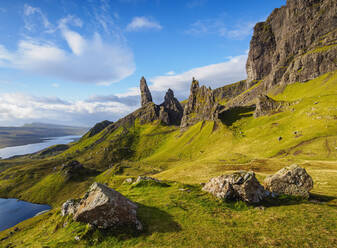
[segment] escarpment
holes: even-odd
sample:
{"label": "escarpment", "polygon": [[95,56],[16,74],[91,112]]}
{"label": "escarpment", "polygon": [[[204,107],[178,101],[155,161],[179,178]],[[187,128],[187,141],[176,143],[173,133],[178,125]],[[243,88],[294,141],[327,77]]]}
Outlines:
{"label": "escarpment", "polygon": [[280,8],[274,10],[265,22],[257,23],[254,29],[254,33],[250,43],[250,48],[246,66],[247,76],[247,87],[255,86],[243,94],[230,101],[229,106],[242,105],[249,103],[255,98],[263,93],[277,92],[285,87],[285,85],[296,82],[305,82],[315,78],[325,73],[333,71],[337,69],[337,4],[336,0],[288,0],[286,5]]}

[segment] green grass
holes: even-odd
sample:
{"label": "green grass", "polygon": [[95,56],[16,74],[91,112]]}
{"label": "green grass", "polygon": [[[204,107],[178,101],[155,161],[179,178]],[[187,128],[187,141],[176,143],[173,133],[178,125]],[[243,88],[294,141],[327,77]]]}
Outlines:
{"label": "green grass", "polygon": [[317,47],[311,50],[304,54],[322,53],[323,52],[330,51],[328,50],[333,49],[337,47],[337,44],[334,44],[325,46],[319,47]]}
{"label": "green grass", "polygon": [[[223,122],[206,121],[198,123],[183,132],[177,127],[164,126],[157,123],[141,125],[137,122],[127,130],[120,128],[112,132],[105,130],[90,138],[84,137],[65,152],[46,158],[22,158],[0,161],[0,197],[17,197],[25,200],[50,204],[54,208],[51,212],[18,224],[21,231],[15,233],[1,243],[0,247],[11,243],[18,247],[86,247],[90,246],[101,247],[298,247],[330,247],[337,246],[337,105],[337,70],[305,83],[295,83],[290,85],[280,94],[271,96],[276,100],[290,103],[282,112],[256,118],[252,117],[252,111],[248,108],[229,112]],[[314,180],[313,197],[307,201],[286,198],[280,199],[273,204],[268,203],[265,211],[240,203],[229,203],[221,202],[201,191],[199,183],[206,182],[212,177],[239,170],[254,170],[260,181],[271,174],[293,162],[305,167]],[[80,197],[93,181],[104,182],[139,204],[139,218],[145,226],[144,233],[136,234],[131,232],[117,233],[110,231],[92,231],[85,225],[61,217],[58,210],[66,199]],[[94,168],[100,171],[99,175],[67,181],[60,171],[60,165],[69,158],[77,159],[87,167]],[[131,177],[135,178],[140,175],[149,175],[164,180],[169,187],[162,187],[148,183],[137,185],[123,184],[125,179]],[[9,233],[11,229],[0,233],[0,239]],[[84,237],[81,241],[75,241],[74,236]]]}
{"label": "green grass", "polygon": [[[274,207],[267,204],[266,210],[260,210],[242,203],[222,202],[201,191],[200,186],[187,185],[173,182],[169,183],[169,187],[146,186],[134,187],[120,183],[119,177],[115,183],[113,177],[109,179],[108,185],[121,192],[139,205],[138,217],[144,226],[144,232],[136,234],[130,231],[120,233],[113,231],[91,231],[86,225],[74,222],[67,218],[61,217],[59,210],[54,210],[41,216],[22,222],[18,226],[21,231],[11,236],[3,245],[10,243],[17,246],[34,247],[129,247],[263,247],[279,246],[284,247],[331,247],[337,244],[337,223],[336,206],[332,206],[323,201],[321,203],[297,200],[290,198],[281,198]],[[1,233],[0,237],[8,234],[9,230]],[[75,236],[82,237],[80,241],[75,241]],[[188,189],[183,191],[179,189]]]}

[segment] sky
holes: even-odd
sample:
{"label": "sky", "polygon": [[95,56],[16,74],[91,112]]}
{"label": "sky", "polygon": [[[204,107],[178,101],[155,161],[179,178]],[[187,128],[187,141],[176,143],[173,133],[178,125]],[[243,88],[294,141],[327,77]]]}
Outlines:
{"label": "sky", "polygon": [[253,27],[258,22],[264,21],[274,8],[278,8],[285,4],[286,0],[241,0],[237,1],[217,0],[26,0],[0,0],[0,126],[17,126],[32,122],[40,122],[81,126],[90,126],[103,120],[115,121],[140,107],[139,90],[139,80],[143,75],[146,79],[156,104],[160,104],[168,88],[172,89],[179,100],[187,99],[192,76],[198,79],[201,84],[215,88],[247,78],[245,68]]}

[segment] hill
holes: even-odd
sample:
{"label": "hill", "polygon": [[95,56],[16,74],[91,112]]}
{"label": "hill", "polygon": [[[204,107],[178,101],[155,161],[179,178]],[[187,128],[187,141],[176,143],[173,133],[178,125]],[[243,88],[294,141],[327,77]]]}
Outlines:
{"label": "hill", "polygon": [[[336,42],[336,3],[332,0],[288,0],[287,5],[274,11],[264,23],[258,23],[255,28],[247,63],[248,79],[213,90],[199,84],[196,78],[192,80],[189,98],[182,104],[175,98],[172,90],[168,90],[162,104],[157,105],[152,102],[152,97],[144,77],[140,82],[142,106],[136,111],[113,123],[105,121],[96,125],[68,149],[48,156],[40,154],[0,162],[0,197],[14,197],[34,202],[50,204],[54,208],[51,212],[35,217],[17,225],[19,231],[13,232],[14,228],[1,232],[2,244],[15,246],[82,247],[90,246],[101,247],[330,247],[337,246],[337,161],[337,75],[335,46]],[[265,202],[258,207],[240,202],[229,202],[219,201],[201,190],[201,184],[213,177],[239,170],[254,170],[259,180],[292,163],[296,163],[305,168],[315,181],[309,200],[282,195],[273,202]],[[134,233],[129,230],[99,230],[60,215],[60,207],[68,198],[79,198],[94,181],[103,183],[120,192],[139,205],[138,217],[145,227],[143,233]],[[165,186],[153,184],[129,185],[125,179],[145,175],[164,180]],[[85,168],[85,173],[74,174],[72,178],[64,173],[62,164],[77,159]]]}
{"label": "hill", "polygon": [[83,135],[89,128],[82,127],[68,126],[51,124],[47,123],[32,123],[30,124],[26,124],[20,127],[0,127],[0,148],[6,147],[23,145],[42,142],[44,138],[65,136],[72,135]]}

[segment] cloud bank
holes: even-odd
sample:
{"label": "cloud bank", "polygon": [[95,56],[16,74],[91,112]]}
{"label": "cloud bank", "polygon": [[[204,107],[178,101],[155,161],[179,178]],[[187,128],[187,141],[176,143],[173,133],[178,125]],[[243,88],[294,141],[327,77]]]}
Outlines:
{"label": "cloud bank", "polygon": [[116,120],[134,110],[138,107],[139,102],[131,97],[124,98],[115,96],[93,97],[87,100],[71,102],[54,97],[38,97],[30,95],[18,93],[13,93],[11,94],[0,94],[0,125],[21,125],[25,123],[37,121],[42,122],[49,122],[61,124],[80,125],[86,125],[90,126],[100,121],[107,119],[112,120]]}
{"label": "cloud bank", "polygon": [[[0,66],[2,67],[18,69],[39,75],[48,76],[70,81],[84,83],[91,83],[107,85],[121,80],[131,75],[135,70],[134,60],[132,51],[126,45],[118,41],[114,42],[110,42],[103,41],[99,33],[94,33],[92,38],[87,38],[72,29],[68,26],[82,27],[82,21],[71,16],[61,19],[56,27],[52,26],[40,9],[25,5],[24,16],[38,15],[43,19],[44,26],[50,30],[57,30],[60,34],[60,38],[65,42],[66,46],[62,47],[58,46],[51,41],[41,40],[31,38],[27,38],[19,41],[15,51],[10,51],[4,46],[0,44]],[[32,26],[27,27],[32,28]]]}

